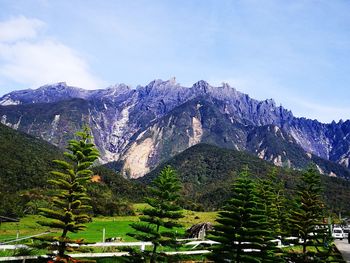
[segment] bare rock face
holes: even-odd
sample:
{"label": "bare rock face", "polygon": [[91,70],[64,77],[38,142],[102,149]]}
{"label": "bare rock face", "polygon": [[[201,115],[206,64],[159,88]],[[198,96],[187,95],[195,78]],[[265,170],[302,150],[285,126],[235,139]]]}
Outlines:
{"label": "bare rock face", "polygon": [[12,128],[20,130],[46,140],[60,147],[64,147],[73,134],[85,124],[91,127],[95,142],[101,153],[101,163],[118,161],[123,169],[125,176],[136,178],[144,175],[160,163],[196,144],[203,142],[227,148],[250,151],[263,159],[268,160],[279,166],[304,167],[315,155],[350,168],[350,121],[327,124],[303,118],[295,118],[291,112],[280,106],[276,106],[274,100],[257,101],[224,83],[221,87],[214,87],[202,80],[189,87],[182,87],[172,79],[167,81],[155,80],[144,86],[139,86],[134,89],[122,84],[99,90],[86,90],[68,86],[64,83],[43,86],[35,90],[25,90],[12,92],[0,98],[0,122]]}

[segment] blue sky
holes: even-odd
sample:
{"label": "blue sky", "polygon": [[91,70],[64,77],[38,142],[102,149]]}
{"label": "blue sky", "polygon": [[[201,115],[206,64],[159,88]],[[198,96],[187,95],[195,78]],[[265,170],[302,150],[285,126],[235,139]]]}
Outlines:
{"label": "blue sky", "polygon": [[160,78],[165,80],[175,76],[180,85],[189,86],[202,78],[214,86],[225,82],[256,99],[273,98],[276,102],[291,110],[296,115],[328,122],[335,120],[350,118],[350,9],[350,1],[342,0],[307,0],[302,1],[294,0],[247,0],[243,1],[207,0],[171,0],[96,1],[0,0],[0,96],[13,90],[38,87],[44,84],[65,81],[70,85],[91,89],[102,88],[118,83],[125,83],[134,87],[148,84],[152,79]]}

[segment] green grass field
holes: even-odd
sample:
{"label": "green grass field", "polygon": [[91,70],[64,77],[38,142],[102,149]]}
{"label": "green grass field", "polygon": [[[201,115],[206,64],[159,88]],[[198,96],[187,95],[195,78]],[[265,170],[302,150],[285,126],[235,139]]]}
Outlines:
{"label": "green grass field", "polygon": [[[86,224],[87,229],[78,233],[68,235],[72,238],[83,239],[88,242],[101,242],[103,237],[103,229],[105,229],[105,237],[121,237],[123,241],[132,241],[133,239],[126,235],[134,230],[130,227],[130,223],[139,221],[138,215],[146,205],[144,204],[135,204],[134,208],[137,214],[136,216],[99,217],[95,217],[91,223]],[[45,219],[41,216],[34,215],[36,216],[27,216],[23,218],[17,223],[2,223],[0,226],[0,242],[2,242],[15,239],[18,233],[20,238],[33,235],[47,231],[48,227],[43,227],[36,222]],[[186,210],[184,213],[185,217],[179,221],[184,225],[184,228],[177,231],[184,232],[186,228],[187,228],[194,224],[202,222],[209,222],[214,223],[217,213],[215,212],[195,212]]]}

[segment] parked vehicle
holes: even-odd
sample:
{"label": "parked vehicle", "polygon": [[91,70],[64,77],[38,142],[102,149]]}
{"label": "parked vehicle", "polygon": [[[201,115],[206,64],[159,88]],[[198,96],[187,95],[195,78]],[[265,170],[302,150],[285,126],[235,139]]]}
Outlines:
{"label": "parked vehicle", "polygon": [[348,238],[349,232],[350,232],[350,228],[348,227],[344,227],[343,230],[344,234],[344,238]]}
{"label": "parked vehicle", "polygon": [[343,240],[344,236],[344,233],[342,228],[340,227],[334,227],[332,232],[332,236],[334,239],[338,239]]}

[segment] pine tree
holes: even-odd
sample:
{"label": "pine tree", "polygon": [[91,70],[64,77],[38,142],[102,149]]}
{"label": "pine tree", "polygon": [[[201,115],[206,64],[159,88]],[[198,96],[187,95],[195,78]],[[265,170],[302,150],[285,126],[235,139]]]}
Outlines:
{"label": "pine tree", "polygon": [[321,195],[322,191],[320,175],[314,166],[311,166],[302,173],[301,181],[297,187],[295,206],[294,210],[291,213],[290,219],[291,235],[297,238],[291,242],[302,248],[302,252],[290,249],[286,257],[293,262],[330,262],[330,256],[332,256],[332,262],[338,262],[334,259],[337,255],[333,251],[331,234],[326,224],[322,223],[325,216],[325,206],[322,200]]}
{"label": "pine tree", "polygon": [[159,175],[152,183],[152,185],[149,189],[151,197],[146,198],[146,202],[150,207],[143,210],[143,216],[139,217],[141,222],[131,224],[132,228],[136,230],[136,233],[130,233],[129,235],[141,241],[151,241],[153,245],[153,249],[150,253],[144,252],[139,255],[139,258],[149,258],[151,263],[157,262],[164,260],[164,256],[157,252],[158,246],[175,247],[177,243],[176,240],[176,232],[172,231],[173,228],[182,226],[178,223],[178,219],[183,217],[181,207],[177,204],[178,202],[181,185],[175,171],[169,165],[161,171]]}
{"label": "pine tree", "polygon": [[264,209],[268,218],[269,229],[271,229],[274,237],[277,238],[283,238],[286,234],[285,230],[288,216],[287,216],[285,207],[287,202],[283,185],[283,183],[277,176],[277,169],[274,167],[267,175],[267,177],[259,180],[257,187],[258,193],[264,207]]}
{"label": "pine tree", "polygon": [[232,187],[232,197],[227,203],[222,212],[219,212],[218,224],[214,228],[212,239],[220,243],[213,248],[213,252],[210,257],[216,262],[234,262],[238,263],[249,262],[281,262],[281,258],[276,254],[277,250],[275,243],[270,241],[274,239],[272,235],[274,233],[269,230],[269,225],[267,216],[262,202],[257,193],[257,187],[254,181],[249,176],[247,169],[241,173]]}
{"label": "pine tree", "polygon": [[85,130],[76,133],[78,140],[70,140],[67,148],[69,151],[64,153],[68,161],[64,160],[53,160],[59,169],[50,173],[56,178],[48,181],[56,190],[52,198],[53,205],[53,209],[43,208],[40,209],[42,215],[46,217],[48,220],[38,222],[39,224],[52,228],[59,229],[63,232],[58,236],[47,236],[40,239],[45,247],[49,247],[54,250],[58,250],[57,262],[69,262],[69,258],[64,254],[67,250],[71,249],[67,243],[76,243],[76,240],[72,240],[66,235],[70,232],[76,233],[86,228],[85,223],[89,222],[90,217],[86,212],[92,207],[88,205],[89,198],[86,192],[85,184],[91,180],[92,171],[89,169],[97,158],[99,154],[93,143],[91,143],[91,137],[88,128],[83,129]]}

